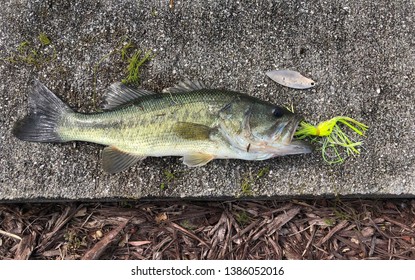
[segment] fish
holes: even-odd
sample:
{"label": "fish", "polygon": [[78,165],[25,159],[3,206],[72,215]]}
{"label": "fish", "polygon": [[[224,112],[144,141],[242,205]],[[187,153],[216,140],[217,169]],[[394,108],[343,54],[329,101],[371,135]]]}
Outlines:
{"label": "fish", "polygon": [[105,101],[101,112],[85,114],[75,112],[37,79],[34,83],[33,88],[28,98],[29,113],[14,125],[13,134],[20,140],[32,142],[57,142],[82,141],[96,143],[107,146],[101,151],[102,169],[108,173],[117,173],[125,170],[147,157],[179,156],[188,167],[203,166],[215,159],[266,160],[277,156],[310,153],[312,148],[306,143],[300,140],[293,140],[293,136],[302,117],[284,108],[243,93],[222,89],[213,89],[200,82],[187,79],[159,93],[155,93],[144,89],[130,87],[120,83],[111,84],[104,95]]}

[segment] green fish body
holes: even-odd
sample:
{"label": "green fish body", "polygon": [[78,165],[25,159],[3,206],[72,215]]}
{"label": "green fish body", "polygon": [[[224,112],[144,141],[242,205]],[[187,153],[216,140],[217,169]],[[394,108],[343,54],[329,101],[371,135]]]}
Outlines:
{"label": "green fish body", "polygon": [[292,137],[301,118],[283,108],[238,92],[218,89],[210,89],[199,82],[185,81],[174,87],[166,89],[161,93],[154,93],[141,89],[134,89],[117,83],[110,86],[105,96],[106,104],[102,113],[86,114],[76,113],[39,82],[35,83],[34,89],[29,98],[30,111],[28,116],[16,124],[13,132],[20,140],[40,142],[56,142],[83,141],[96,143],[108,146],[102,152],[103,167],[106,172],[113,173],[120,172],[146,157],[181,156],[187,166],[202,166],[214,159],[231,158],[249,160],[262,160],[281,155],[306,153],[311,151],[308,145],[300,141],[292,141]]}

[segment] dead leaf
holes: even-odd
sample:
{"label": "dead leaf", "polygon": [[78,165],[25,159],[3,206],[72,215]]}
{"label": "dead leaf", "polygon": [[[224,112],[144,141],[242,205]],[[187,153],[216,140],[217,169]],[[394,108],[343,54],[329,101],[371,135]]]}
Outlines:
{"label": "dead leaf", "polygon": [[88,208],[84,207],[80,209],[74,214],[74,217],[81,217],[86,215],[87,213],[87,209]]}
{"label": "dead leaf", "polygon": [[375,233],[375,229],[371,227],[366,227],[362,229],[361,232],[362,236],[365,237],[370,237]]}
{"label": "dead leaf", "polygon": [[156,223],[160,223],[166,221],[168,218],[167,214],[163,212],[164,213],[159,213],[155,218]]}

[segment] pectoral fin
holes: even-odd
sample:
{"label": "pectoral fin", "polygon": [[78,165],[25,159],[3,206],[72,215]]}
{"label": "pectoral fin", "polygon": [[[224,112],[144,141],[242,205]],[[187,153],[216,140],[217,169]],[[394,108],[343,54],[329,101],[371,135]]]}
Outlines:
{"label": "pectoral fin", "polygon": [[191,153],[193,154],[188,154],[183,157],[182,159],[184,164],[185,164],[190,167],[196,167],[205,165],[209,162],[214,159],[214,156],[210,154],[200,153]]}
{"label": "pectoral fin", "polygon": [[129,154],[122,151],[112,146],[110,146],[103,149],[102,154],[101,153],[102,158],[103,170],[108,173],[117,173],[122,171],[130,167],[139,161],[144,159],[146,157]]}

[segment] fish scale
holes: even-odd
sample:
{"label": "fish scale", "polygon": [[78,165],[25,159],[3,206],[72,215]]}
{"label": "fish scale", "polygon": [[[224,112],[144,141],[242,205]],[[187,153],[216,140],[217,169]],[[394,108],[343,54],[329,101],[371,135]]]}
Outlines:
{"label": "fish scale", "polygon": [[209,100],[210,104],[218,103],[217,108],[221,104],[232,99],[232,95],[225,99],[226,95],[211,91],[204,91],[200,92],[190,92],[181,94],[177,94],[173,97],[168,94],[163,94],[152,102],[148,100],[133,104],[128,107],[109,112],[94,114],[73,114],[65,120],[67,121],[60,126],[59,135],[66,141],[87,141],[110,146],[117,146],[123,151],[141,155],[145,154],[150,155],[156,150],[160,154],[160,149],[174,143],[176,147],[184,150],[184,146],[189,148],[209,145],[208,141],[197,141],[187,140],[177,136],[172,127],[178,122],[185,122],[196,123],[208,126],[212,126],[217,120],[218,116],[211,113],[207,110],[206,102],[202,102],[202,99]]}

